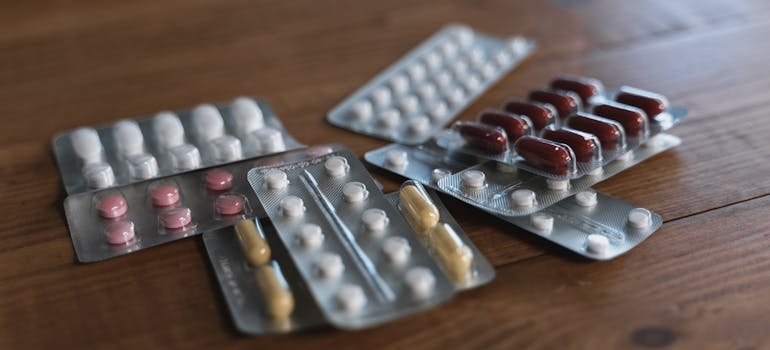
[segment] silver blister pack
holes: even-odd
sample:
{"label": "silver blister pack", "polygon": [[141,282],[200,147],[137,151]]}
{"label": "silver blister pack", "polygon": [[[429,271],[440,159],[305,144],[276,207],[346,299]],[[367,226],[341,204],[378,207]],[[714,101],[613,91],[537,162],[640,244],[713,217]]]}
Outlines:
{"label": "silver blister pack", "polygon": [[327,119],[331,124],[360,133],[405,144],[417,144],[425,142],[438,132],[467,106],[532,52],[536,46],[533,41],[518,36],[502,39],[484,35],[462,25],[449,25],[433,35],[345,99],[328,113]]}
{"label": "silver blister pack", "polygon": [[439,189],[437,184],[440,179],[472,166],[480,162],[477,158],[460,153],[449,153],[430,141],[422,145],[410,146],[395,143],[365,153],[364,158],[369,163],[394,173],[419,182],[432,188]]}
{"label": "silver blister pack", "polygon": [[256,168],[249,171],[248,179],[255,192],[325,317],[331,324],[344,329],[355,329],[371,326],[426,309],[450,298],[454,292],[454,287],[421,244],[401,215],[386,199],[355,154],[345,149],[307,161],[271,167]]}

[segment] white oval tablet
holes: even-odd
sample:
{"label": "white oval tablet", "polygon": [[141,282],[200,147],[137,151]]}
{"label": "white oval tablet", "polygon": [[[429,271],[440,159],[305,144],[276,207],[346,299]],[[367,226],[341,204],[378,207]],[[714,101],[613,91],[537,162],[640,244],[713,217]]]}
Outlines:
{"label": "white oval tablet", "polygon": [[289,217],[298,217],[303,215],[306,209],[303,201],[301,198],[294,196],[287,196],[279,201],[279,206],[283,215]]}
{"label": "white oval tablet", "polygon": [[375,208],[373,209],[368,209],[363,212],[361,218],[363,224],[366,230],[372,232],[380,232],[384,230],[387,226],[389,222],[389,218],[384,210]]}
{"label": "white oval tablet", "polygon": [[427,298],[433,294],[435,287],[436,280],[434,274],[430,269],[423,267],[415,267],[407,271],[404,277],[406,285],[414,297],[421,299]]}
{"label": "white oval tablet", "polygon": [[269,189],[278,190],[286,188],[289,182],[288,179],[287,174],[283,171],[276,169],[270,169],[265,172],[264,176],[264,180],[266,184]]}
{"label": "white oval tablet", "polygon": [[351,203],[357,203],[362,201],[367,198],[369,193],[366,188],[364,184],[360,182],[350,182],[343,185],[342,189],[342,193],[344,198],[346,202]]}
{"label": "white oval tablet", "polygon": [[461,179],[464,186],[471,188],[480,188],[485,186],[485,180],[486,176],[484,172],[477,170],[466,170],[461,173]]}
{"label": "white oval tablet", "polygon": [[349,171],[350,167],[346,158],[339,156],[333,156],[325,161],[324,165],[327,175],[334,178],[346,176]]}
{"label": "white oval tablet", "polygon": [[382,250],[385,256],[390,263],[395,266],[404,266],[409,259],[411,252],[411,248],[408,241],[404,238],[395,236],[396,237],[389,237],[384,239],[382,245]]}

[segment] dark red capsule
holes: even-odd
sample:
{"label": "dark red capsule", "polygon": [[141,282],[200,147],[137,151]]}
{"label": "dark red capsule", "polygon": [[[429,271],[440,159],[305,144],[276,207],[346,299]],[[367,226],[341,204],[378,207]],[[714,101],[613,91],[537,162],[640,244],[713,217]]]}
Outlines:
{"label": "dark red capsule", "polygon": [[574,162],[572,154],[567,147],[548,140],[530,136],[524,136],[515,143],[514,147],[518,155],[522,157],[529,164],[542,170],[555,175],[568,175],[574,168]]}
{"label": "dark red capsule", "polygon": [[632,106],[611,102],[607,102],[594,106],[592,110],[593,114],[616,121],[622,125],[627,136],[634,137],[644,136],[647,131],[647,119],[645,114],[642,110]]}
{"label": "dark red capsule", "polygon": [[615,101],[639,108],[645,112],[649,120],[654,121],[654,117],[663,112],[668,108],[668,102],[665,96],[652,92],[623,85],[615,95]]}
{"label": "dark red capsule", "polygon": [[535,130],[541,130],[546,126],[552,124],[554,120],[554,112],[543,104],[536,102],[532,102],[521,100],[509,100],[504,106],[504,110],[511,113],[528,117],[532,123]]}
{"label": "dark red capsule", "polygon": [[531,134],[531,129],[530,122],[516,115],[502,111],[492,110],[488,110],[481,113],[477,120],[481,123],[502,128],[505,132],[509,142],[513,142],[523,135]]}
{"label": "dark red capsule", "polygon": [[507,151],[508,139],[503,129],[497,127],[491,126],[476,122],[465,122],[461,121],[455,123],[453,127],[463,138],[467,144],[490,153],[497,154]]}
{"label": "dark red capsule", "polygon": [[617,122],[600,117],[582,113],[578,114],[568,119],[567,123],[568,127],[595,135],[599,140],[603,149],[608,150],[614,150],[624,146],[624,137],[621,125]]}
{"label": "dark red capsule", "polygon": [[587,104],[590,98],[603,92],[603,85],[599,80],[594,78],[570,75],[562,75],[557,77],[550,82],[550,87],[554,89],[561,90],[571,91],[577,94],[581,99],[584,104]]}
{"label": "dark red capsule", "polygon": [[563,119],[575,114],[578,110],[580,105],[579,96],[573,92],[568,91],[541,89],[537,89],[532,91],[531,91],[528,97],[530,100],[553,105],[555,107],[560,118]]}
{"label": "dark red capsule", "polygon": [[560,129],[544,129],[542,136],[544,138],[556,142],[566,144],[572,149],[576,159],[579,162],[589,162],[595,160],[597,160],[600,146],[597,138],[590,134],[575,130],[564,128]]}

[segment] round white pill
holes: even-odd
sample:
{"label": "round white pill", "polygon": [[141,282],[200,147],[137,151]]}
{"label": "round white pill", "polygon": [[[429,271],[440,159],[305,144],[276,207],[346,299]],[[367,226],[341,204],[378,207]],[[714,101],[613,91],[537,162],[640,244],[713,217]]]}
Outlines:
{"label": "round white pill", "polygon": [[387,260],[394,266],[402,266],[406,264],[409,259],[411,252],[411,248],[408,241],[402,237],[387,237],[382,244],[382,250]]}
{"label": "round white pill", "polygon": [[481,85],[481,78],[475,73],[470,74],[466,79],[462,80],[463,87],[470,93],[471,93],[477,90]]}
{"label": "round white pill", "polygon": [[144,152],[144,141],[142,132],[137,123],[131,120],[120,120],[113,125],[113,136],[118,154],[123,157],[128,157],[134,155],[140,154]]}
{"label": "round white pill", "polygon": [[479,48],[473,48],[468,52],[467,57],[467,58],[471,63],[474,67],[479,67],[483,66],[484,63],[486,63],[486,56],[484,52],[484,51]]}
{"label": "round white pill", "polygon": [[87,183],[88,187],[95,189],[99,189],[112,186],[115,182],[115,176],[112,167],[106,163],[92,163],[83,167],[82,171]]}
{"label": "round white pill", "polygon": [[341,258],[339,255],[332,253],[322,253],[314,260],[314,269],[317,276],[322,279],[331,280],[339,278],[344,271],[344,266]]}
{"label": "round white pill", "polygon": [[510,53],[506,51],[501,51],[496,54],[494,58],[494,62],[497,66],[502,67],[507,66],[511,61],[512,57]]}
{"label": "round white pill", "polygon": [[346,158],[339,156],[333,156],[326,160],[324,164],[325,169],[327,174],[331,177],[336,178],[345,176],[349,171],[350,167]]}
{"label": "round white pill", "polygon": [[262,128],[264,125],[264,120],[263,113],[254,99],[246,97],[238,97],[231,102],[230,107],[230,113],[232,117],[233,126],[236,132],[239,136],[244,137],[253,131]]}
{"label": "round white pill", "polygon": [[156,140],[160,149],[165,150],[184,144],[184,136],[185,134],[183,126],[177,115],[172,112],[164,111],[156,114],[152,122]]}
{"label": "round white pill", "polygon": [[452,76],[450,73],[446,71],[441,71],[443,72],[438,73],[435,78],[434,80],[439,89],[444,90],[448,88],[452,85]]}
{"label": "round white pill", "polygon": [[603,174],[603,167],[598,167],[594,169],[585,174],[587,175],[590,176],[599,176]]}
{"label": "round white pill", "polygon": [[389,218],[384,210],[374,208],[376,209],[368,209],[363,212],[361,218],[363,224],[367,231],[372,232],[382,232],[387,226],[389,222]]}
{"label": "round white pill", "polygon": [[586,207],[592,207],[596,206],[598,202],[597,199],[597,193],[592,190],[584,190],[579,192],[575,196],[575,200],[579,206]]}
{"label": "round white pill", "polygon": [[463,90],[459,87],[456,86],[451,88],[446,91],[446,98],[449,103],[454,106],[461,104],[465,99],[465,94]]}
{"label": "round white pill", "polygon": [[615,159],[621,162],[627,162],[634,158],[634,153],[633,151],[629,151],[625,153]]}
{"label": "round white pill", "polygon": [[431,174],[431,178],[433,182],[437,182],[442,179],[446,177],[451,175],[451,173],[449,170],[440,168],[437,168],[433,169]]}
{"label": "round white pill", "polygon": [[297,234],[297,242],[299,246],[306,250],[316,250],[322,245],[324,238],[321,227],[315,224],[303,224],[300,228]]}
{"label": "round white pill", "polygon": [[506,173],[513,173],[517,171],[517,169],[514,165],[503,163],[498,162],[496,165],[496,169],[501,172]]}
{"label": "round white pill", "polygon": [[428,70],[428,71],[433,72],[437,71],[441,66],[442,64],[442,59],[438,52],[432,51],[427,54],[424,58],[425,65],[427,66]]}
{"label": "round white pill", "polygon": [[635,208],[630,210],[628,216],[628,222],[631,227],[638,229],[645,229],[649,228],[652,224],[652,215],[650,211],[646,209],[642,208]]}
{"label": "round white pill", "polygon": [[463,27],[458,27],[454,33],[455,40],[456,40],[460,47],[465,48],[469,46],[473,42],[474,34],[472,30],[468,27],[462,26]]}
{"label": "round white pill", "polygon": [[420,105],[417,97],[413,95],[408,95],[401,98],[399,105],[399,107],[404,114],[409,115],[416,113],[419,109]]}
{"label": "round white pill", "polygon": [[287,174],[283,171],[276,169],[268,169],[264,174],[264,180],[266,184],[269,189],[278,190],[286,188],[289,182],[288,179]]}
{"label": "round white pill", "polygon": [[445,42],[441,44],[440,49],[445,59],[449,60],[455,57],[459,49],[458,45],[455,42],[451,41],[445,41]]}
{"label": "round white pill", "polygon": [[548,189],[554,191],[564,191],[568,189],[569,187],[570,181],[567,179],[552,179],[548,178],[550,179],[546,179],[546,184]]}
{"label": "round white pill", "polygon": [[411,133],[416,134],[422,134],[430,128],[430,120],[427,116],[421,115],[415,117],[409,121],[408,125],[408,129]]}
{"label": "round white pill", "polygon": [[367,299],[361,287],[357,285],[347,284],[341,287],[337,292],[334,299],[337,306],[340,309],[344,312],[350,314],[354,314],[360,312],[366,305]]}
{"label": "round white pill", "polygon": [[409,89],[409,80],[405,74],[399,74],[392,78],[389,84],[393,92],[396,96],[400,96],[406,94]]}
{"label": "round white pill", "polygon": [[586,239],[586,248],[588,252],[599,255],[605,255],[609,250],[609,242],[608,238],[602,235],[598,234],[589,234]]}
{"label": "round white pill", "polygon": [[289,217],[298,217],[303,215],[306,209],[303,201],[301,198],[291,195],[280,200],[279,206],[283,215]]}
{"label": "round white pill", "polygon": [[468,73],[469,67],[466,61],[462,60],[459,60],[452,64],[451,69],[457,79],[460,80]]}
{"label": "round white pill", "polygon": [[389,109],[379,113],[379,125],[386,129],[391,129],[396,127],[399,123],[401,119],[401,113],[396,109]]}
{"label": "round white pill", "polygon": [[190,144],[181,144],[170,149],[172,163],[175,169],[180,170],[190,170],[200,167],[201,159],[199,150],[194,146]]}
{"label": "round white pill", "polygon": [[422,84],[417,88],[417,94],[424,102],[431,101],[437,96],[437,88],[432,82],[426,82]]}
{"label": "round white pill", "polygon": [[367,198],[369,193],[366,188],[364,184],[360,182],[350,182],[343,185],[342,189],[342,193],[344,198],[346,202],[351,203],[357,203],[362,201]]}
{"label": "round white pill", "polygon": [[92,128],[79,128],[70,133],[70,139],[74,152],[83,163],[87,164],[100,162],[103,155],[103,148],[100,139],[96,130]]}
{"label": "round white pill", "polygon": [[386,161],[390,166],[395,167],[402,167],[406,165],[408,161],[408,156],[406,151],[400,150],[391,150],[386,153]]}
{"label": "round white pill", "polygon": [[535,228],[543,233],[550,233],[553,227],[554,219],[552,215],[542,212],[538,212],[531,215],[531,223]]}
{"label": "round white pill", "polygon": [[430,118],[434,120],[438,120],[442,119],[448,115],[449,111],[448,107],[444,101],[439,101],[432,104],[428,109],[428,114]]}
{"label": "round white pill", "polygon": [[484,79],[488,80],[492,78],[497,74],[497,70],[495,66],[490,62],[488,63],[487,63],[483,66],[482,67],[480,71],[481,74]]}
{"label": "round white pill", "polygon": [[413,83],[418,83],[424,80],[426,76],[426,71],[425,67],[422,63],[418,62],[414,62],[407,68],[407,72],[410,78]]}
{"label": "round white pill", "polygon": [[435,287],[436,280],[434,274],[430,269],[423,267],[414,267],[407,271],[404,278],[407,286],[410,291],[415,298],[422,299],[429,297],[433,294]]}
{"label": "round white pill", "polygon": [[210,104],[202,104],[192,109],[192,123],[196,131],[198,139],[200,143],[205,143],[223,135],[224,135],[224,122],[218,109],[214,106]]}
{"label": "round white pill", "polygon": [[272,127],[264,127],[255,131],[251,134],[259,143],[261,154],[275,153],[284,151],[286,148],[283,137],[283,134],[278,130]]}
{"label": "round white pill", "polygon": [[352,104],[351,109],[351,118],[356,121],[365,121],[369,119],[373,113],[373,107],[371,103],[367,100],[359,100]]}
{"label": "round white pill", "polygon": [[218,162],[229,162],[241,159],[243,156],[241,142],[238,138],[229,135],[226,135],[216,138],[211,141],[212,149],[214,157]]}
{"label": "round white pill", "polygon": [[527,46],[527,42],[525,38],[516,36],[518,37],[511,38],[507,43],[506,48],[509,53],[513,55],[516,55],[520,53],[524,52]]}
{"label": "round white pill", "polygon": [[530,207],[534,205],[535,201],[535,194],[532,190],[524,189],[518,189],[511,192],[511,197],[513,204],[519,207]]}
{"label": "round white pill", "polygon": [[157,176],[159,170],[157,160],[153,155],[145,153],[132,156],[127,159],[129,167],[129,172],[132,178],[137,179],[149,179]]}
{"label": "round white pill", "polygon": [[387,87],[382,86],[374,89],[372,92],[371,96],[375,106],[380,109],[387,107],[391,104],[392,97],[391,92]]}
{"label": "round white pill", "polygon": [[461,173],[461,179],[464,186],[471,188],[480,188],[485,186],[485,180],[486,176],[484,172],[477,170],[466,170]]}

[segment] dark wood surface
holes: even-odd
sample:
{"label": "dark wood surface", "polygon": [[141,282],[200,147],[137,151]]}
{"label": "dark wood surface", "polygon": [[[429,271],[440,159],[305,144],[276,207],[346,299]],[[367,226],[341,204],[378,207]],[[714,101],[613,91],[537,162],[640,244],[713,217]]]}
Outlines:
{"label": "dark wood surface", "polygon": [[[60,349],[235,348],[535,348],[574,349],[633,348],[754,349],[770,348],[770,113],[770,4],[766,1],[657,0],[527,1],[217,1],[90,0],[72,1],[6,1],[0,7],[0,250],[0,349],[56,348]],[[371,329],[349,333],[328,328],[284,336],[244,337],[235,332],[199,239],[188,239],[105,262],[77,265],[62,211],[63,190],[50,148],[50,138],[58,131],[212,101],[224,101],[241,94],[267,97],[291,133],[307,144],[342,142],[360,154],[386,143],[335,128],[324,122],[325,111],[447,22],[464,22],[493,35],[522,34],[539,40],[538,52],[461,114],[467,120],[480,110],[544,84],[557,72],[593,75],[611,86],[629,84],[667,94],[672,102],[691,108],[688,119],[671,131],[684,140],[684,144],[600,184],[597,189],[660,213],[666,220],[660,231],[629,254],[609,262],[591,262],[448,198],[447,204],[474,241],[498,269],[497,278],[487,286],[461,294],[434,310]],[[375,171],[388,190],[395,189],[400,179]]]}

